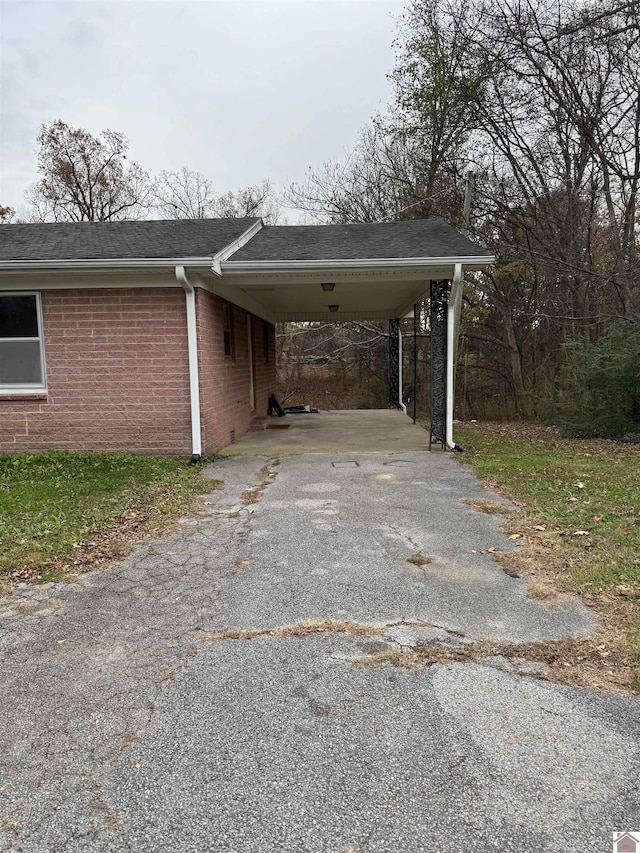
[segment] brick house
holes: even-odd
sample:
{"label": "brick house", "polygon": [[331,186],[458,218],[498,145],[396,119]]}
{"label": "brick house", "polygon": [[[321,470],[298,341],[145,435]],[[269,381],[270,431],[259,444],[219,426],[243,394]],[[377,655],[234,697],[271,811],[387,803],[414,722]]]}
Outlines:
{"label": "brick house", "polygon": [[249,429],[253,419],[266,415],[268,397],[275,387],[275,323],[296,320],[398,319],[429,294],[434,281],[461,283],[463,270],[481,270],[493,261],[487,252],[440,220],[341,226],[263,226],[260,219],[238,219],[0,225],[0,452],[34,451],[48,448],[97,451],[116,450],[197,457],[224,447]]}

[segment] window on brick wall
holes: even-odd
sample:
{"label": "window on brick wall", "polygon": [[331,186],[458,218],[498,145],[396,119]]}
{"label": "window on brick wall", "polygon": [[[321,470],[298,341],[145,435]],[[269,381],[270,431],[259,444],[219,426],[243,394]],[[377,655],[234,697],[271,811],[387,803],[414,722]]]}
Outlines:
{"label": "window on brick wall", "polygon": [[270,359],[270,324],[266,321],[264,321],[263,326],[263,345],[264,359],[265,363],[269,363]]}
{"label": "window on brick wall", "polygon": [[22,293],[18,294],[0,294],[0,392],[15,392],[44,390],[46,386],[40,298],[39,293]]}
{"label": "window on brick wall", "polygon": [[233,359],[235,355],[234,326],[233,306],[227,302],[223,302],[223,329],[224,351],[227,358]]}

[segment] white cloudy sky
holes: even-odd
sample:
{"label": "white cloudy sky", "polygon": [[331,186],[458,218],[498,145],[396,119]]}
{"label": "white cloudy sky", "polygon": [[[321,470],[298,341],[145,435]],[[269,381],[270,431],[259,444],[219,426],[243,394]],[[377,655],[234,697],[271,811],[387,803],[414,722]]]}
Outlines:
{"label": "white cloudy sky", "polygon": [[207,174],[221,193],[270,178],[277,187],[302,177],[306,168],[343,154],[355,141],[359,128],[384,105],[390,94],[386,75],[393,66],[393,39],[403,0],[160,0],[0,0],[0,204],[20,207],[25,188],[36,179],[35,139],[41,124],[61,118],[73,127],[83,127],[96,134],[106,128],[122,131],[131,139],[131,155],[151,174],[185,165]]}

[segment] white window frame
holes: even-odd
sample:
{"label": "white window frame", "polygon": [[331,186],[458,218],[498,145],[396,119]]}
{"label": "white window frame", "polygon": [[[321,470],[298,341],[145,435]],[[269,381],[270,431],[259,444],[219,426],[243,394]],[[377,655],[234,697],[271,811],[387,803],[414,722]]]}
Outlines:
{"label": "white window frame", "polygon": [[40,354],[42,383],[24,383],[16,384],[0,383],[0,396],[15,395],[42,394],[47,392],[47,380],[45,350],[42,313],[41,296],[40,291],[0,291],[0,297],[9,296],[35,296],[38,328],[38,337],[1,337],[1,341],[38,341],[40,346]]}

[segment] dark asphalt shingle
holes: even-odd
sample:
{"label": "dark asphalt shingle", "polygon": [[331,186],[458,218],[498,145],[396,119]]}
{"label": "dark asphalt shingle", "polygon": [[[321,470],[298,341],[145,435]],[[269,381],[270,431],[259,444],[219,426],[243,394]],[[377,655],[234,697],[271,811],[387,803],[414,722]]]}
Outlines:
{"label": "dark asphalt shingle", "polygon": [[471,241],[456,229],[439,219],[424,219],[398,222],[337,225],[297,226],[266,226],[228,260],[232,262],[266,260],[270,261],[348,259],[468,257],[490,256],[491,253]]}
{"label": "dark asphalt shingle", "polygon": [[219,219],[126,221],[110,222],[50,223],[0,225],[0,261],[15,260],[117,259],[141,259],[211,257],[242,235],[257,220],[255,218]]}

